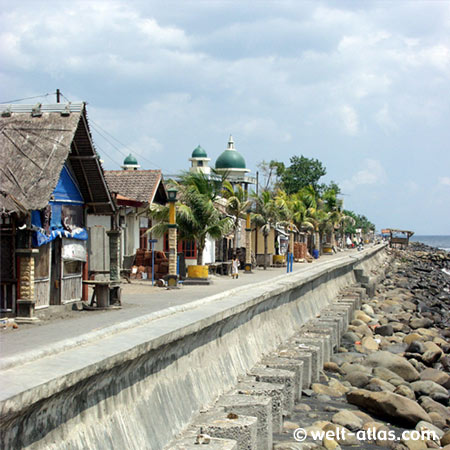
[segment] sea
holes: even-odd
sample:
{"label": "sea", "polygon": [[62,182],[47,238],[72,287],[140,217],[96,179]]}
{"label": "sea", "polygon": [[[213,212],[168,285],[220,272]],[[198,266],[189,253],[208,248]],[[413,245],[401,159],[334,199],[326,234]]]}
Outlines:
{"label": "sea", "polygon": [[450,252],[450,235],[413,235],[409,241],[420,242],[429,246],[445,250]]}

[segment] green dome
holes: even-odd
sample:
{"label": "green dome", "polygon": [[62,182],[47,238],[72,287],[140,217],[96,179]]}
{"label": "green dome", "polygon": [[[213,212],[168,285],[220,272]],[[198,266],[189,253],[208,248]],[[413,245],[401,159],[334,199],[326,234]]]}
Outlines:
{"label": "green dome", "polygon": [[216,169],[246,169],[245,161],[242,155],[235,150],[232,136],[231,135],[228,144],[228,148],[220,155],[216,161],[215,166]]}
{"label": "green dome", "polygon": [[194,150],[192,154],[192,158],[206,158],[207,156],[207,154],[205,150],[204,150],[199,144]]}
{"label": "green dome", "polygon": [[130,153],[125,159],[123,163],[123,165],[138,165],[137,159]]}

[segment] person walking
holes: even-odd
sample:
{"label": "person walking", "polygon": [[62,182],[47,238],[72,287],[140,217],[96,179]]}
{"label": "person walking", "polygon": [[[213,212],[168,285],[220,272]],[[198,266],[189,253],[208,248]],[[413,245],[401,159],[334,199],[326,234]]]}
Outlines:
{"label": "person walking", "polygon": [[238,278],[239,274],[239,270],[240,264],[239,260],[236,255],[234,255],[232,261],[232,272],[231,274],[233,279]]}

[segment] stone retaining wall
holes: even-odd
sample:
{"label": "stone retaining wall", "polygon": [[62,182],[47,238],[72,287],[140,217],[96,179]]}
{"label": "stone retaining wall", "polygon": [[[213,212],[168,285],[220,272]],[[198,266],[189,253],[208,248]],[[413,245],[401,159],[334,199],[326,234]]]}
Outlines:
{"label": "stone retaining wall", "polygon": [[0,372],[0,381],[3,387],[0,403],[1,438],[4,448],[95,448],[160,449],[169,443],[177,433],[184,429],[201,410],[237,384],[239,376],[245,375],[260,359],[298,332],[299,328],[327,307],[343,288],[356,283],[355,268],[364,270],[359,275],[369,277],[368,283],[380,276],[383,263],[387,257],[383,246],[377,247],[318,266],[311,265],[306,272],[284,275],[260,284],[227,292],[194,309],[188,309],[144,324],[106,337],[99,341],[86,344]]}

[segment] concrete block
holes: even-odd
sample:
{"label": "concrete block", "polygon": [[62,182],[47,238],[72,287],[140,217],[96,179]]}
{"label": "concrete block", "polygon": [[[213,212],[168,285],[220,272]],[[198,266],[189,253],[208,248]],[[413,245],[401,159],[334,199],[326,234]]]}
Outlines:
{"label": "concrete block", "polygon": [[305,339],[311,340],[311,342],[319,342],[323,350],[323,354],[322,357],[323,363],[330,361],[331,357],[333,353],[333,346],[332,337],[329,335],[325,335],[319,332],[306,331],[302,329],[303,341],[300,337],[300,342],[304,342],[306,343]]}
{"label": "concrete block", "polygon": [[281,347],[275,352],[268,357],[273,356],[291,359],[298,360],[303,362],[302,389],[306,389],[309,388],[312,382],[312,359],[313,357],[311,353],[297,351],[296,349],[285,345]]}
{"label": "concrete block", "polygon": [[227,413],[222,410],[212,410],[212,411],[202,414],[196,419],[194,425],[201,428],[201,433],[204,433],[212,437],[228,439],[237,441],[237,450],[257,450],[257,418],[255,417]]}
{"label": "concrete block", "polygon": [[339,324],[331,320],[327,320],[313,319],[306,324],[305,329],[315,332],[322,332],[326,335],[331,336],[333,350],[337,349],[340,345]]}
{"label": "concrete block", "polygon": [[272,450],[272,398],[267,396],[236,394],[233,395],[223,395],[218,401],[216,406],[224,409],[227,413],[231,412],[240,415],[256,417],[258,421],[257,424],[257,442],[258,450]]}
{"label": "concrete block", "polygon": [[294,400],[296,402],[300,401],[302,393],[303,381],[303,361],[292,359],[276,357],[266,357],[262,359],[261,364],[267,367],[282,369],[291,371],[295,373]]}
{"label": "concrete block", "polygon": [[281,433],[283,421],[282,409],[284,393],[284,384],[278,384],[259,382],[250,377],[246,377],[238,383],[235,389],[230,394],[241,394],[250,395],[267,396],[272,399],[272,427],[273,433]]}
{"label": "concrete block", "polygon": [[199,450],[199,446],[203,450],[237,450],[238,448],[237,442],[234,440],[216,438],[210,437],[210,438],[199,435],[198,437],[194,433],[194,435],[180,439],[173,443],[167,450]]}
{"label": "concrete block", "polygon": [[317,364],[320,371],[323,366],[325,361],[324,354],[325,348],[324,350],[325,345],[323,341],[318,339],[305,337],[301,331],[300,333],[292,337],[289,341],[299,345],[302,347],[304,346],[308,347],[309,346],[313,346],[319,349],[318,356],[318,360]]}
{"label": "concrete block", "polygon": [[295,372],[286,370],[266,367],[258,365],[254,367],[247,372],[248,376],[255,377],[256,381],[279,384],[283,384],[284,388],[283,395],[284,393],[282,408],[283,412],[283,416],[290,417],[293,411],[294,406],[295,394],[294,390],[295,386]]}
{"label": "concrete block", "polygon": [[311,382],[314,383],[319,382],[320,372],[323,366],[321,363],[321,350],[318,346],[310,344],[298,343],[294,341],[288,341],[287,346],[295,350],[300,354],[303,353],[307,355],[311,355]]}

